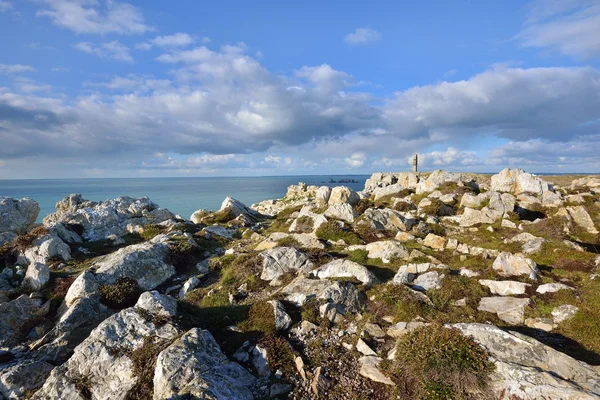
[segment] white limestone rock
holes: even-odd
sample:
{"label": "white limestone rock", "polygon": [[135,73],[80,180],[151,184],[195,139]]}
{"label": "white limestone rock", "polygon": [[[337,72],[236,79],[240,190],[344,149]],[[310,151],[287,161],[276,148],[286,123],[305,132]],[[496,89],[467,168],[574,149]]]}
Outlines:
{"label": "white limestone rock", "polygon": [[369,287],[379,282],[375,275],[365,267],[353,261],[342,259],[336,259],[310,272],[311,274],[321,279],[334,278],[354,278],[361,282],[365,287]]}

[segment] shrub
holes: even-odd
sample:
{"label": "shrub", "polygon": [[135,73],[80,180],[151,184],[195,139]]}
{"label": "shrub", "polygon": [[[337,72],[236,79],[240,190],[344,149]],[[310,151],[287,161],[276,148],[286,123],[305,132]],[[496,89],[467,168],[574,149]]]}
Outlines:
{"label": "shrub", "polygon": [[125,400],[132,400],[153,399],[154,387],[153,383],[154,373],[157,358],[160,352],[166,348],[171,343],[163,340],[154,340],[153,337],[145,336],[143,345],[139,348],[131,352],[129,356],[133,364],[133,374],[137,379],[135,385],[126,393]]}
{"label": "shrub", "polygon": [[281,239],[277,242],[278,246],[285,247],[294,247],[296,248],[301,247],[300,243],[295,239],[291,236],[288,236],[282,239]]}
{"label": "shrub", "polygon": [[173,265],[178,272],[185,272],[194,271],[196,263],[199,261],[202,252],[199,247],[195,246],[191,241],[186,238],[176,239],[169,243],[169,263]]}
{"label": "shrub", "polygon": [[490,376],[494,369],[494,365],[489,359],[488,353],[475,342],[472,338],[464,336],[459,330],[452,328],[446,328],[440,324],[433,324],[408,333],[398,341],[396,358],[391,368],[394,375],[406,381],[409,394],[412,398],[429,399],[461,399],[484,398],[490,392],[488,387]]}
{"label": "shrub", "polygon": [[148,224],[143,227],[143,232],[139,235],[145,240],[150,240],[156,236],[158,235],[166,232],[167,228],[164,226],[156,224]]}
{"label": "shrub", "polygon": [[266,333],[276,333],[274,310],[272,305],[266,302],[258,302],[251,305],[248,312],[248,316],[247,320],[240,324],[240,328],[245,331],[256,331]]}
{"label": "shrub", "polygon": [[386,316],[393,316],[394,322],[405,321],[411,321],[417,316],[423,317],[431,312],[430,307],[416,296],[411,290],[402,285],[378,285],[371,289],[367,294],[369,298],[375,296],[373,301],[368,303],[369,311],[379,318]]}
{"label": "shrub", "polygon": [[33,241],[42,236],[43,236],[49,233],[46,227],[42,225],[34,228],[30,231],[23,235],[18,236],[13,242],[13,249],[22,251],[32,245]]}
{"label": "shrub", "polygon": [[357,244],[361,244],[362,241],[356,233],[350,230],[346,230],[339,226],[338,222],[334,220],[330,220],[324,223],[317,229],[316,234],[317,238],[327,241],[325,240],[337,241],[341,239],[347,244],[352,245]]}
{"label": "shrub", "polygon": [[132,278],[122,277],[117,280],[115,284],[101,285],[99,289],[100,298],[102,303],[114,309],[122,309],[134,306],[142,292],[136,281]]}
{"label": "shrub", "polygon": [[294,361],[295,357],[295,353],[293,349],[286,339],[280,336],[277,336],[273,334],[267,334],[259,342],[260,346],[266,348],[270,368],[275,371],[279,369],[282,370],[288,374],[295,374],[296,370]]}

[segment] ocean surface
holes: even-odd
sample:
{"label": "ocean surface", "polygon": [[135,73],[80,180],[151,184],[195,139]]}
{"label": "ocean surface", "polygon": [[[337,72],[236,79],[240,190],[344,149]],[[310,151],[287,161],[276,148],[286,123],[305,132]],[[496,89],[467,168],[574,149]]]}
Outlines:
{"label": "ocean surface", "polygon": [[[218,210],[225,197],[230,196],[248,205],[268,199],[280,198],[284,196],[288,186],[300,182],[310,185],[347,186],[355,190],[362,190],[368,175],[346,175],[316,176],[247,177],[166,178],[80,179],[1,180],[0,181],[0,197],[4,196],[16,198],[28,197],[37,201],[41,209],[38,219],[39,223],[47,215],[55,211],[55,204],[69,194],[78,193],[87,199],[97,201],[111,199],[121,196],[128,196],[136,198],[147,196],[158,205],[184,217],[189,218],[193,212],[199,209]],[[336,183],[338,181],[352,179],[359,183]],[[336,182],[330,184],[330,179]]]}

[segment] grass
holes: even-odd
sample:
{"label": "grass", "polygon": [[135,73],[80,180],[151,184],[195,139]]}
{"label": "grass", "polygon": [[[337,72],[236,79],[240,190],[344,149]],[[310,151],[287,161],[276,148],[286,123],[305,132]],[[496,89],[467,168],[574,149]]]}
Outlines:
{"label": "grass", "polygon": [[167,231],[167,227],[157,224],[148,224],[143,227],[143,231],[139,234],[141,238],[145,240],[146,241],[150,240],[156,236],[160,234],[164,233]]}
{"label": "grass", "polygon": [[133,364],[133,375],[137,378],[134,386],[126,393],[125,400],[149,400],[153,398],[154,390],[153,380],[157,357],[171,342],[148,336],[146,336],[142,346],[130,353],[129,356]]}
{"label": "grass", "polygon": [[120,310],[126,308],[134,306],[142,292],[136,281],[132,278],[122,277],[117,280],[114,284],[101,285],[98,290],[101,302],[111,308]]}
{"label": "grass", "polygon": [[324,223],[317,229],[316,234],[317,238],[325,241],[329,240],[333,241],[344,240],[345,243],[349,245],[362,244],[363,242],[359,236],[352,230],[344,229],[340,227],[337,221],[333,220],[329,220],[328,222]]}
{"label": "grass", "polygon": [[471,338],[463,335],[459,330],[446,328],[440,324],[433,324],[407,333],[398,341],[396,357],[389,368],[395,378],[405,384],[399,385],[410,398],[427,399],[477,399],[490,398],[491,392],[489,386],[491,373],[495,370],[494,364],[489,360],[489,354]]}
{"label": "grass", "polygon": [[367,292],[367,297],[374,300],[368,303],[368,310],[379,319],[385,316],[392,316],[395,323],[403,321],[410,321],[419,316],[429,315],[430,311],[430,306],[425,303],[415,296],[409,289],[402,285],[389,285],[383,284],[375,286]]}
{"label": "grass", "polygon": [[291,218],[292,214],[301,210],[303,206],[295,206],[286,208],[279,213],[277,215],[269,227],[265,232],[267,234],[278,232],[288,232],[291,224],[292,223]]}
{"label": "grass", "polygon": [[288,236],[279,240],[277,243],[278,247],[289,247],[300,248],[301,246],[299,242],[291,236]]}
{"label": "grass", "polygon": [[265,333],[274,334],[276,333],[274,309],[272,305],[266,302],[256,302],[250,306],[247,319],[237,326],[244,331],[255,331]]}

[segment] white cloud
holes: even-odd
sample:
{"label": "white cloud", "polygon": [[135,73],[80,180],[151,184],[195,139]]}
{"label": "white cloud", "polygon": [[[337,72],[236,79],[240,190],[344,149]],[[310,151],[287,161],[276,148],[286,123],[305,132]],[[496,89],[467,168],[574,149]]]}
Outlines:
{"label": "white cloud", "polygon": [[30,72],[35,70],[36,69],[28,65],[16,64],[0,64],[0,73],[13,73]]}
{"label": "white cloud", "polygon": [[357,28],[354,32],[347,34],[344,38],[345,42],[350,45],[362,45],[374,42],[381,40],[382,34],[374,30],[367,28]]}
{"label": "white cloud", "polygon": [[56,25],[74,31],[75,33],[98,34],[116,33],[121,34],[143,34],[154,29],[146,24],[142,12],[131,4],[112,0],[39,0],[44,5],[37,11],[36,16],[47,17]]}
{"label": "white cloud", "polygon": [[366,155],[363,153],[354,153],[349,157],[345,158],[344,161],[349,168],[358,168],[363,166],[366,159]]}
{"label": "white cloud", "polygon": [[42,92],[52,92],[52,86],[47,84],[35,82],[36,81],[26,78],[19,78],[15,80],[15,85],[19,91],[27,93]]}
{"label": "white cloud", "polygon": [[136,47],[138,49],[145,50],[149,50],[156,46],[162,48],[181,47],[185,47],[192,44],[194,40],[191,36],[185,33],[175,33],[175,34],[163,36],[158,36],[153,39],[137,44]]}
{"label": "white cloud", "polygon": [[101,58],[108,58],[133,64],[134,60],[130,53],[130,48],[115,40],[110,42],[105,42],[98,45],[88,42],[79,42],[73,46],[78,50],[86,53],[95,55]]}
{"label": "white cloud", "polygon": [[6,12],[12,9],[12,4],[8,1],[4,0],[0,0],[0,12]]}
{"label": "white cloud", "polygon": [[532,4],[529,17],[525,24],[524,28],[517,37],[521,41],[523,46],[555,49],[562,54],[578,58],[591,58],[600,57],[600,8],[600,3],[596,0],[560,0],[548,1],[537,0]]}

